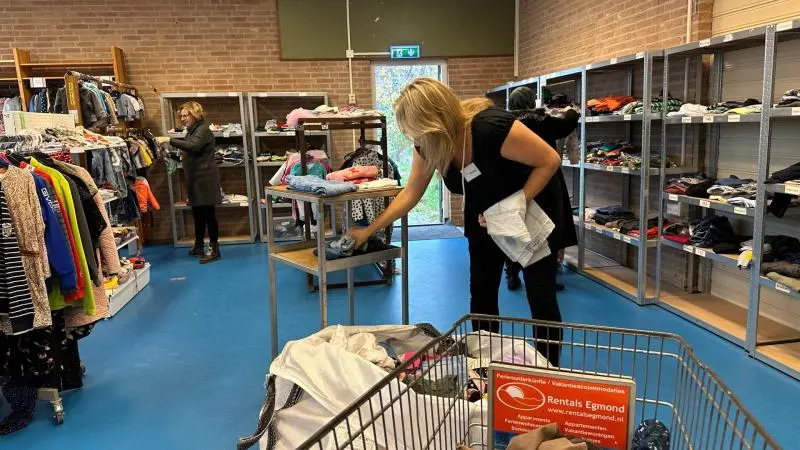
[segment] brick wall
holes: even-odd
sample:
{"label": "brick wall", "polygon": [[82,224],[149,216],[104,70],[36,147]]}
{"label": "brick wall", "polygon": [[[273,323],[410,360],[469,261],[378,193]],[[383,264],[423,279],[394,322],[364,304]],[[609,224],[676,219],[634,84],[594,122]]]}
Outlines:
{"label": "brick wall", "polygon": [[[192,2],[169,0],[141,0],[134,2],[118,0],[29,0],[24,2],[0,2],[0,41],[8,46],[0,49],[0,59],[10,59],[12,47],[29,50],[33,61],[96,60],[110,58],[110,46],[117,46],[124,50],[128,82],[138,87],[147,106],[145,124],[155,131],[160,130],[160,113],[156,92],[199,91],[326,91],[332,104],[346,104],[349,90],[347,61],[280,61],[275,0],[199,0]],[[513,73],[511,57],[499,58],[455,58],[448,61],[450,83],[460,95],[466,97],[480,95],[488,87],[509,79]],[[168,195],[163,167],[159,166],[152,171],[151,185],[165,209],[154,216],[154,238],[162,242],[170,238],[170,224],[167,203]],[[353,68],[355,91],[359,104],[367,107],[372,104],[370,61],[356,61]],[[343,155],[353,149],[349,132],[339,132],[333,139],[334,164],[339,164]],[[208,109],[214,109],[210,99],[204,102]]]}
{"label": "brick wall", "polygon": [[[546,73],[591,62],[629,54],[648,49],[660,49],[680,44],[685,40],[686,28],[686,0],[574,0],[560,3],[529,0],[522,0],[520,4],[520,76],[525,77]],[[711,36],[712,0],[697,0],[692,20],[692,41]]]}

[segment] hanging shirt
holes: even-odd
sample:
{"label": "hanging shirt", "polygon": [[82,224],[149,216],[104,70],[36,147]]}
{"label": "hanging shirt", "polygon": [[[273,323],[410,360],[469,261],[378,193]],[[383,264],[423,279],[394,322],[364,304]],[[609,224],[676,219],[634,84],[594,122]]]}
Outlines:
{"label": "hanging shirt", "polygon": [[12,334],[19,334],[29,331],[33,328],[34,317],[35,313],[31,294],[28,287],[19,246],[10,211],[7,205],[5,196],[0,189],[0,314],[7,315],[10,321]]}
{"label": "hanging shirt", "polygon": [[[63,201],[67,216],[68,217],[80,264],[80,270],[83,274],[84,279],[91,279],[89,268],[87,264],[87,257],[84,251],[85,247],[79,231],[76,208],[81,206],[75,205],[69,183],[59,172],[42,164],[35,158],[31,158],[31,165],[45,172],[52,178],[55,191]],[[94,315],[96,311],[93,292],[91,288],[87,286],[84,290],[83,294],[83,306],[87,314]],[[67,306],[65,302],[64,294],[58,289],[53,289],[49,296],[51,309],[62,309]]]}
{"label": "hanging shirt", "polygon": [[[80,269],[81,268],[78,248],[75,243],[73,235],[73,231],[66,211],[65,202],[55,189],[53,180],[51,176],[40,169],[31,166],[23,162],[20,168],[32,170],[34,174],[40,177],[47,184],[50,202],[53,209],[57,214],[58,223],[67,239],[71,256],[75,270],[76,283],[73,288],[71,284],[64,285],[65,281],[62,278],[60,286],[67,302],[71,302],[83,298],[85,285],[84,273]],[[47,291],[52,293],[52,287]],[[51,309],[52,307],[52,298],[51,300]]]}
{"label": "hanging shirt", "polygon": [[45,229],[44,238],[48,256],[48,260],[52,275],[58,278],[62,291],[70,293],[77,290],[77,273],[66,231],[61,225],[62,221],[60,207],[57,199],[44,178],[38,175],[33,175]]}
{"label": "hanging shirt", "polygon": [[44,225],[41,211],[36,193],[35,183],[31,172],[9,165],[7,172],[0,177],[0,188],[5,196],[8,208],[12,213],[12,221],[15,228],[19,248],[29,290],[34,307],[34,328],[49,327],[52,323],[45,279],[50,276],[48,257],[44,241]]}

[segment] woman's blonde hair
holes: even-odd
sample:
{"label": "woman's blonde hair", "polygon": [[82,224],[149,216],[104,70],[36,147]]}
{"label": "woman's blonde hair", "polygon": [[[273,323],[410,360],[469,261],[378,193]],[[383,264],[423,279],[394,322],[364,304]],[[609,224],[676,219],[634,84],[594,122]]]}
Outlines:
{"label": "woman's blonde hair", "polygon": [[195,101],[190,101],[182,104],[176,111],[180,114],[181,110],[186,110],[195,120],[199,121],[204,119],[205,115],[202,105]]}
{"label": "woman's blonde hair", "polygon": [[402,92],[394,104],[396,119],[401,130],[419,146],[427,167],[431,170],[438,170],[442,175],[446,174],[453,157],[464,145],[465,130],[475,115],[491,106],[493,102],[484,98],[471,99],[462,102],[450,88],[437,80],[430,78],[418,78],[408,85]]}

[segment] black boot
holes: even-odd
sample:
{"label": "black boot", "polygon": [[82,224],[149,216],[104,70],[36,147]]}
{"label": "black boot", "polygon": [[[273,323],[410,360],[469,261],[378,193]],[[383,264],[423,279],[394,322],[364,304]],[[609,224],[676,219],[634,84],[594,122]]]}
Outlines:
{"label": "black boot", "polygon": [[506,270],[506,276],[507,286],[510,291],[515,291],[521,288],[520,270],[520,266],[516,263],[506,263],[505,272]]}
{"label": "black boot", "polygon": [[36,388],[25,386],[17,386],[9,384],[3,385],[3,394],[11,407],[12,412],[4,419],[0,423],[0,436],[10,434],[21,430],[28,426],[32,419],[35,411],[36,401]]}
{"label": "black boot", "polygon": [[202,257],[205,255],[205,251],[204,246],[202,242],[198,243],[195,243],[193,247],[189,250],[188,255],[194,257]]}
{"label": "black boot", "polygon": [[221,255],[219,249],[219,243],[210,243],[208,251],[205,255],[200,258],[200,264],[204,264],[212,262],[221,258]]}

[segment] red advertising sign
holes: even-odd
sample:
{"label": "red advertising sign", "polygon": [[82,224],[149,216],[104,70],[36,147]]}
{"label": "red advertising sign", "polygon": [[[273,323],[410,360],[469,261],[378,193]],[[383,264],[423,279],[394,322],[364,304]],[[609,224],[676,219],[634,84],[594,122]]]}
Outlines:
{"label": "red advertising sign", "polygon": [[584,438],[609,449],[627,450],[633,429],[632,419],[635,405],[635,382],[630,379],[622,379],[583,374],[496,364],[491,364],[489,370],[489,404],[490,422],[493,427],[489,434],[490,450],[505,450],[511,438],[534,430],[551,423],[558,423],[561,433]]}

